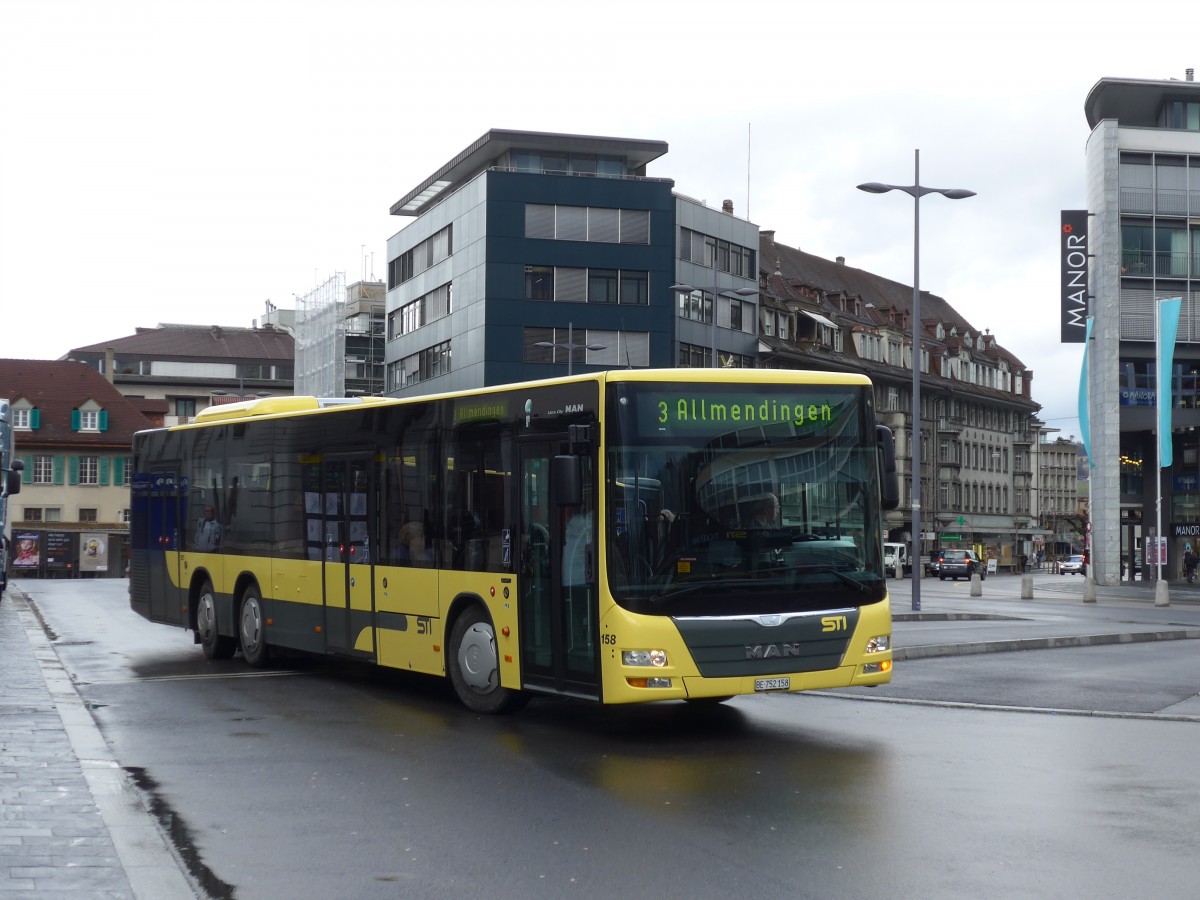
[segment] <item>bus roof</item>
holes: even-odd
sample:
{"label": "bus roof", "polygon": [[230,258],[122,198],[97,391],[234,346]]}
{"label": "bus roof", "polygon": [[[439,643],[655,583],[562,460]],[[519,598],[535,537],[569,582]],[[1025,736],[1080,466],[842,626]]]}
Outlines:
{"label": "bus roof", "polygon": [[613,382],[649,382],[700,383],[720,381],[732,384],[770,384],[869,385],[871,380],[863,374],[822,371],[818,370],[682,368],[678,369],[613,369],[533,381],[499,384],[470,390],[435,393],[399,398],[388,397],[320,398],[309,396],[273,396],[211,406],[202,410],[186,425],[170,426],[174,428],[188,428],[269,416],[281,416],[354,406],[379,406],[481,395],[530,387],[586,381]]}

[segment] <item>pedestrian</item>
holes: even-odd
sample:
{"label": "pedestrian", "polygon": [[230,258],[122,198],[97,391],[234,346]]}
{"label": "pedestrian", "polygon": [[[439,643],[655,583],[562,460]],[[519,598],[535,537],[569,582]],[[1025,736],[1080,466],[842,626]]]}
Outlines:
{"label": "pedestrian", "polygon": [[1192,583],[1194,579],[1198,560],[1196,554],[1188,544],[1183,559],[1184,567],[1186,578],[1188,583]]}

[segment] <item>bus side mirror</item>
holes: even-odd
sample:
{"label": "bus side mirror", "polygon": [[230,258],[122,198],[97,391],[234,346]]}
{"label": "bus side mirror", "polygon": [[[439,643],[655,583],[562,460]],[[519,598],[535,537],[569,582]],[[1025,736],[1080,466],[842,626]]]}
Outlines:
{"label": "bus side mirror", "polygon": [[552,460],[551,475],[555,501],[560,506],[573,506],[582,504],[582,465],[580,457],[573,455],[555,455]]}
{"label": "bus side mirror", "polygon": [[21,489],[21,473],[24,469],[24,461],[15,459],[11,461],[9,470],[5,471],[4,490],[4,495],[7,496],[19,493]]}
{"label": "bus side mirror", "polygon": [[900,500],[899,493],[899,484],[896,468],[895,447],[893,434],[888,426],[876,425],[877,438],[882,458],[881,498],[883,508],[889,510],[898,508]]}

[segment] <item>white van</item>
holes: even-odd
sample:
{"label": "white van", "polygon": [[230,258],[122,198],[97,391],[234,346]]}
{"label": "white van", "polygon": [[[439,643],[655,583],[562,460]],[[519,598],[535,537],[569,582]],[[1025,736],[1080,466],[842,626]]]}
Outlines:
{"label": "white van", "polygon": [[909,575],[912,569],[908,546],[903,543],[888,543],[883,544],[884,554],[884,563],[885,575],[889,577],[896,577],[897,561],[902,566],[902,575]]}

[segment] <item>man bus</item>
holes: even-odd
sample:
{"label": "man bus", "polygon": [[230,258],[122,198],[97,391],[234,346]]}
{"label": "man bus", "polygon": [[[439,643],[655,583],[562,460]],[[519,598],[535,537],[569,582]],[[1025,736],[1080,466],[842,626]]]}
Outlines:
{"label": "man bus", "polygon": [[[139,615],[190,629],[209,659],[241,654],[251,666],[265,665],[275,649],[334,655],[447,678],[470,710],[492,713],[515,709],[533,694],[554,694],[617,704],[672,699],[715,702],[739,694],[878,684],[891,680],[890,608],[881,555],[882,511],[897,504],[891,432],[875,424],[871,383],[863,376],[810,372],[685,369],[614,371],[411,399],[275,397],[207,408],[189,424],[137,433],[133,446],[131,606]],[[210,521],[219,523],[219,544],[206,537]]]}

